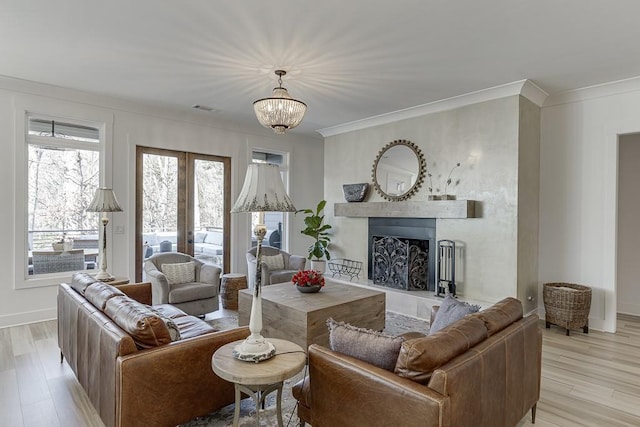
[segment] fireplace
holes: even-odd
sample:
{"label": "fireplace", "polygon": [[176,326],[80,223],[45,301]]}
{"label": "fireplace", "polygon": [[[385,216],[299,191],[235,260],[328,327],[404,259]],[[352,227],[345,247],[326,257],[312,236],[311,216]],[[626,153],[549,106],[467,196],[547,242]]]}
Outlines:
{"label": "fireplace", "polygon": [[369,221],[368,238],[368,278],[376,284],[398,289],[411,290],[435,290],[436,219],[427,218],[382,218],[370,217]]}

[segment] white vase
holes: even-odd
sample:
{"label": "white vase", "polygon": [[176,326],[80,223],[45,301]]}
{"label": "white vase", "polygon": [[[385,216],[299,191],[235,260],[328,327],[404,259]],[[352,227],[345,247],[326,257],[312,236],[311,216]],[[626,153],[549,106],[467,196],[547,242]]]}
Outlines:
{"label": "white vase", "polygon": [[324,260],[311,260],[311,269],[315,271],[320,274],[324,274],[326,270],[326,261]]}
{"label": "white vase", "polygon": [[54,251],[62,251],[66,252],[72,250],[73,246],[73,241],[63,241],[65,242],[61,242],[53,243],[52,246]]}

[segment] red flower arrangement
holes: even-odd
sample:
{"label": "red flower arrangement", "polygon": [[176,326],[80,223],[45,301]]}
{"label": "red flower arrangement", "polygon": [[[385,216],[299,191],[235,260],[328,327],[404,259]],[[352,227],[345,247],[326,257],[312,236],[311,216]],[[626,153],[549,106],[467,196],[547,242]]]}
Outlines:
{"label": "red flower arrangement", "polygon": [[293,276],[292,281],[295,285],[303,287],[319,286],[323,287],[325,283],[325,280],[323,276],[314,270],[303,270],[298,272]]}

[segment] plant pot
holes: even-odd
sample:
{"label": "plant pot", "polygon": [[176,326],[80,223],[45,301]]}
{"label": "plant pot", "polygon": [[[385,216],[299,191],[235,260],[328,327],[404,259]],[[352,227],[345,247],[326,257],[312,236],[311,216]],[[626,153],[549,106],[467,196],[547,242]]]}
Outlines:
{"label": "plant pot", "polygon": [[61,242],[53,243],[52,246],[54,251],[62,251],[66,252],[72,250],[73,246],[73,242],[71,241],[64,241],[66,242]]}
{"label": "plant pot", "polygon": [[311,260],[311,269],[315,271],[320,274],[324,274],[326,270],[326,261],[324,260]]}
{"label": "plant pot", "polygon": [[296,285],[296,288],[299,292],[304,293],[316,293],[320,291],[321,287],[320,285],[306,286],[302,286]]}

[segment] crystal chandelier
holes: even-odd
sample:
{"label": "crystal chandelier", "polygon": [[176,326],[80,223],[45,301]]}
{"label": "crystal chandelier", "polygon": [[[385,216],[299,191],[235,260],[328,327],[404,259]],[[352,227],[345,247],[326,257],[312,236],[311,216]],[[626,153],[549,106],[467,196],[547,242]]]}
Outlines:
{"label": "crystal chandelier", "polygon": [[276,134],[284,134],[286,130],[293,129],[301,123],[307,108],[306,104],[298,100],[294,99],[288,94],[287,89],[282,87],[282,76],[286,75],[286,71],[282,70],[276,70],[275,73],[278,77],[278,81],[279,87],[273,89],[272,97],[260,99],[254,102],[254,111],[259,122],[264,126],[273,129]]}

